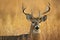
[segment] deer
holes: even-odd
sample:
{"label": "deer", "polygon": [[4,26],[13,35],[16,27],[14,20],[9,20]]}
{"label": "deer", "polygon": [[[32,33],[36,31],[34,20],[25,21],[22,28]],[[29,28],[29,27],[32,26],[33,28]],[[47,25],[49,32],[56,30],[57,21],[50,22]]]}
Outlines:
{"label": "deer", "polygon": [[40,34],[39,29],[40,31],[40,25],[38,25],[42,22],[46,21],[47,20],[47,16],[46,12],[47,14],[50,10],[50,5],[48,2],[49,5],[47,5],[46,11],[45,11],[41,14],[39,10],[39,16],[37,18],[33,17],[32,11],[31,14],[26,13],[25,11],[26,7],[25,9],[22,5],[22,10],[23,14],[27,17],[25,18],[31,22],[30,30],[29,34],[24,34],[17,36],[0,36],[0,40],[40,40]]}

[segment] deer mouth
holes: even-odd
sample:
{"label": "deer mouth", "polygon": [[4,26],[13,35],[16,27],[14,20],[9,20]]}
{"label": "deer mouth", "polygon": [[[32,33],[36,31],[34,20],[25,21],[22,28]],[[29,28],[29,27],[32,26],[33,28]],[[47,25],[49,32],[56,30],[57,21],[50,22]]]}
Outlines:
{"label": "deer mouth", "polygon": [[41,32],[40,28],[39,30],[33,30],[33,33],[40,33]]}

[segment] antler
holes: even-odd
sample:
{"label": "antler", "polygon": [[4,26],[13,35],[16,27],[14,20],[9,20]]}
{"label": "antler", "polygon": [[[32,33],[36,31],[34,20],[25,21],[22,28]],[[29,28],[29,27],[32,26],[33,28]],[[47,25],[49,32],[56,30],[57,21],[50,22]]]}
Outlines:
{"label": "antler", "polygon": [[[28,13],[25,13],[25,9],[27,9],[22,6],[23,13],[26,15],[28,15],[28,14]],[[32,15],[32,11],[31,9],[31,14],[29,14],[29,15]]]}
{"label": "antler", "polygon": [[50,10],[50,4],[48,2],[49,5],[47,7],[45,12],[42,13],[41,14],[39,10],[39,18],[41,21],[45,21],[47,18],[46,12],[47,14]]}
{"label": "antler", "polygon": [[26,8],[25,8],[22,6],[23,13],[26,15],[28,14],[24,12]]}
{"label": "antler", "polygon": [[[24,12],[26,8],[25,8],[22,6],[23,13],[26,15],[26,18],[29,20],[29,19],[32,19],[33,18],[32,12],[31,12],[31,14],[29,14]],[[32,10],[31,11],[32,11]]]}
{"label": "antler", "polygon": [[46,11],[42,13],[44,14],[48,13],[50,10],[50,4],[49,2],[47,8],[46,6]]}
{"label": "antler", "polygon": [[50,4],[49,2],[47,8],[46,6],[46,11],[42,13],[41,14],[39,10],[39,18],[42,17],[42,16],[50,11]]}

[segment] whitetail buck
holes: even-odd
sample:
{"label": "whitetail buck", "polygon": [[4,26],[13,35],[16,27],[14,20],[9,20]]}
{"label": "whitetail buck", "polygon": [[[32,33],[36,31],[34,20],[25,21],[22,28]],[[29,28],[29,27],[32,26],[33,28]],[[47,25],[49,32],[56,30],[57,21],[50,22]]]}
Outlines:
{"label": "whitetail buck", "polygon": [[50,10],[50,5],[48,5],[46,9],[46,11],[41,14],[39,10],[39,17],[38,18],[34,18],[31,11],[31,14],[25,13],[25,9],[27,9],[22,6],[23,13],[26,15],[26,19],[29,20],[30,20],[31,24],[30,28],[31,27],[30,29],[30,33],[29,34],[25,34],[17,36],[2,36],[1,35],[0,40],[40,40],[40,35],[39,28],[40,30],[39,25],[39,23],[44,22],[47,18],[46,12],[47,14]]}

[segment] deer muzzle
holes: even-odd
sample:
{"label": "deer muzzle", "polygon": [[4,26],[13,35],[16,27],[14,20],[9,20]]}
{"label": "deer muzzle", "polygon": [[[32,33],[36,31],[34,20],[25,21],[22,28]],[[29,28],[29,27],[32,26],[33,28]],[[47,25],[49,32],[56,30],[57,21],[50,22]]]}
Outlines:
{"label": "deer muzzle", "polygon": [[35,28],[35,30],[38,30],[39,29],[39,25],[36,25]]}

